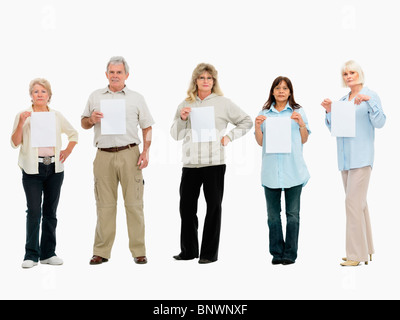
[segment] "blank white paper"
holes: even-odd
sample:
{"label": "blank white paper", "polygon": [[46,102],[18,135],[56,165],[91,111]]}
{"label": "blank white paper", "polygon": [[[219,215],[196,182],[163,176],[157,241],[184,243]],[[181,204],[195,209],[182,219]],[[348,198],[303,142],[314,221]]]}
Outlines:
{"label": "blank white paper", "polygon": [[101,135],[113,135],[126,134],[126,101],[121,99],[117,100],[100,100],[100,107],[102,114],[103,112],[103,117],[101,121]]}
{"label": "blank white paper", "polygon": [[217,137],[215,125],[215,114],[213,105],[208,107],[204,107],[192,108],[190,115],[192,131],[192,142],[205,142],[216,141]]}
{"label": "blank white paper", "polygon": [[331,112],[331,135],[337,137],[356,137],[356,113],[355,104],[351,101],[338,101],[332,103]]}
{"label": "blank white paper", "polygon": [[265,140],[265,153],[291,153],[291,117],[268,117],[265,121],[265,128],[264,132]]}
{"label": "blank white paper", "polygon": [[54,112],[32,112],[30,121],[31,129],[31,147],[56,147],[56,118]]}

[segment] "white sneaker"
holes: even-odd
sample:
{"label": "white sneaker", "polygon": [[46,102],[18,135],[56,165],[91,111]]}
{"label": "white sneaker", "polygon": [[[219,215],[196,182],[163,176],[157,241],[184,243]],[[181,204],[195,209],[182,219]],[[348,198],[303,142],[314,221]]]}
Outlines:
{"label": "white sneaker", "polygon": [[61,265],[63,264],[63,260],[60,258],[56,256],[54,256],[48,259],[42,260],[39,262],[42,264],[57,265]]}
{"label": "white sneaker", "polygon": [[31,260],[25,260],[24,262],[23,260],[22,267],[22,268],[26,269],[31,268],[38,265],[38,263]]}

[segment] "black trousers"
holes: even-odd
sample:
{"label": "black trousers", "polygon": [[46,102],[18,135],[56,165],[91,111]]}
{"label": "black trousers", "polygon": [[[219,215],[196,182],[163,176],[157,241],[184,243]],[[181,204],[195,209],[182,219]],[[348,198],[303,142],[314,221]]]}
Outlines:
{"label": "black trousers", "polygon": [[191,259],[199,257],[198,224],[197,210],[198,208],[198,200],[202,185],[207,206],[207,210],[204,224],[202,241],[200,254],[200,258],[215,261],[218,259],[218,252],[220,236],[222,204],[224,188],[224,178],[226,169],[226,165],[219,165],[200,168],[183,168],[180,189],[180,204],[181,226],[181,251],[180,256],[184,259]]}
{"label": "black trousers", "polygon": [[[57,218],[56,214],[60,196],[61,189],[64,177],[64,172],[55,173],[55,164],[46,165],[39,162],[39,174],[28,174],[23,171],[22,181],[26,196],[27,204],[26,231],[25,255],[24,260],[31,260],[36,262],[50,258],[56,255],[55,251],[56,247],[56,236]],[[40,238],[40,227],[42,221],[42,225],[41,236]]]}

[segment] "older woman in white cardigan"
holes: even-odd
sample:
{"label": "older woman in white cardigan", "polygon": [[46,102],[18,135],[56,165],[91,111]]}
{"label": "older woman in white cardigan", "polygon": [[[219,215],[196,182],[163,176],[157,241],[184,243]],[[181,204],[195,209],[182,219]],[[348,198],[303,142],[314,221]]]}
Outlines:
{"label": "older woman in white cardigan", "polygon": [[[62,114],[48,107],[52,94],[50,83],[44,79],[35,79],[30,84],[30,93],[32,100],[32,107],[17,114],[14,124],[11,140],[12,148],[20,148],[18,164],[22,170],[22,180],[27,202],[26,238],[25,255],[22,268],[30,268],[37,265],[39,260],[42,264],[59,265],[63,264],[63,260],[55,254],[56,242],[56,232],[57,220],[56,213],[64,176],[64,163],[71,153],[78,141],[78,133],[65,118]],[[54,113],[55,123],[48,123],[55,126],[55,143],[38,147],[31,146],[36,145],[31,136],[31,118],[33,113],[43,113],[45,112]],[[62,132],[67,135],[69,142],[66,149],[61,150],[62,141],[61,136]],[[39,240],[41,220],[42,226],[41,239]]]}

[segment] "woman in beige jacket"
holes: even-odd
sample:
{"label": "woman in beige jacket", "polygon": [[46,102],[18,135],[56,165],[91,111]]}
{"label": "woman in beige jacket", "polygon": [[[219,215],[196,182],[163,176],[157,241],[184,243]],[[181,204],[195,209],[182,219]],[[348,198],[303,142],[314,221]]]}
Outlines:
{"label": "woman in beige jacket", "polygon": [[[226,167],[225,160],[225,147],[229,142],[239,138],[248,132],[252,126],[252,121],[250,117],[231,101],[223,96],[218,84],[217,72],[212,65],[202,63],[197,66],[192,75],[192,80],[188,92],[188,98],[179,105],[171,129],[171,135],[176,140],[183,140],[182,150],[183,158],[183,165],[180,189],[181,241],[181,253],[173,257],[177,260],[189,260],[200,257],[199,263],[217,262],[221,222],[222,202],[224,187],[224,179]],[[204,225],[202,243],[199,251],[198,234],[197,202],[202,185],[207,205],[207,211]],[[195,114],[200,112],[209,114],[204,118],[215,119],[204,123],[195,125]],[[235,127],[225,135],[226,128],[230,122]]]}

